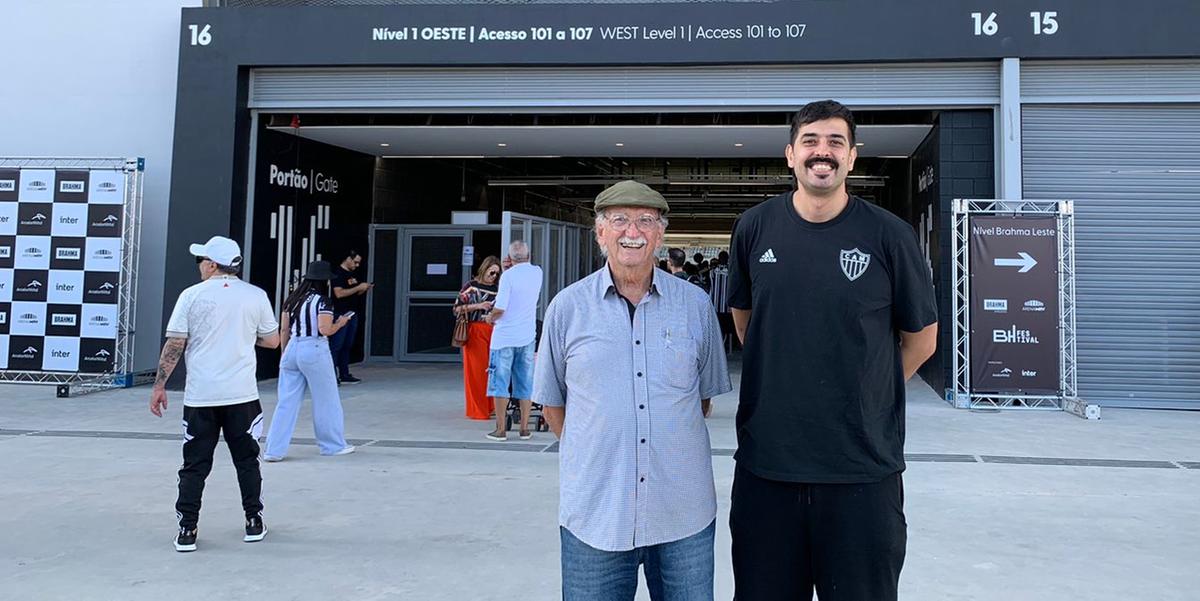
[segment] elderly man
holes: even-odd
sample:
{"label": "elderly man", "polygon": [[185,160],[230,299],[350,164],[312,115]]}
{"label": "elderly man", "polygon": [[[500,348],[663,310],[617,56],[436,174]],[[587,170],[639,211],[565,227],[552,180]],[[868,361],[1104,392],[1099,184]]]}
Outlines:
{"label": "elderly man", "polygon": [[531,439],[532,435],[528,428],[532,397],[536,330],[536,313],[543,280],[543,270],[530,262],[530,252],[527,244],[520,240],[510,243],[508,257],[513,264],[501,274],[496,298],[486,320],[494,325],[490,346],[487,392],[494,400],[496,428],[485,436],[492,440],[507,441],[507,426],[505,417],[511,396],[519,401],[520,409],[519,437],[523,440]]}
{"label": "elderly man", "polygon": [[596,198],[596,238],[607,265],[557,294],[545,316],[536,371],[534,399],[542,405],[551,429],[560,439],[560,525],[563,598],[568,601],[634,599],[638,566],[642,565],[652,600],[704,600],[713,598],[713,547],[716,506],[709,437],[704,421],[712,397],[732,390],[713,306],[702,289],[655,268],[655,252],[663,240],[668,206],[662,195],[640,183],[625,181],[606,189]]}

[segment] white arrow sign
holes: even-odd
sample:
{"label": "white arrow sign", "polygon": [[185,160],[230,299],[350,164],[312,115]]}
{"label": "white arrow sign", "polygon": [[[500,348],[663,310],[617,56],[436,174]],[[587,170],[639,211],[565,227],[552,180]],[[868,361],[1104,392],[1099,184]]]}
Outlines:
{"label": "white arrow sign", "polygon": [[1020,267],[1019,273],[1025,273],[1031,270],[1038,263],[1035,259],[1027,253],[1022,251],[1018,253],[1021,258],[998,258],[994,259],[994,265],[1002,267]]}

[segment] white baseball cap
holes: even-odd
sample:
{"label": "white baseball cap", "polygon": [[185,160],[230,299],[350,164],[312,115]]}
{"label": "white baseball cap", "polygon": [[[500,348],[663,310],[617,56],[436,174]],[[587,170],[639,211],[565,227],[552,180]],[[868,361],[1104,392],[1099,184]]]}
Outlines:
{"label": "white baseball cap", "polygon": [[240,265],[242,261],[240,247],[234,240],[221,236],[213,236],[204,244],[191,244],[189,248],[191,255],[207,258],[219,265],[230,267],[235,267]]}

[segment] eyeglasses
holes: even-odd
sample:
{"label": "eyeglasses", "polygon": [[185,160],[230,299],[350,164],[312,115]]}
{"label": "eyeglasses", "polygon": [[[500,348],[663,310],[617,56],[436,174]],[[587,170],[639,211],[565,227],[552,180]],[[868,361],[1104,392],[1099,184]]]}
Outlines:
{"label": "eyeglasses", "polygon": [[202,257],[198,256],[195,259],[196,264],[200,264],[207,260],[210,260],[206,257]]}
{"label": "eyeglasses", "polygon": [[[662,221],[658,218],[647,214],[643,215],[632,221],[636,226],[639,231],[646,232],[655,230]],[[631,222],[627,216],[619,214],[610,216],[606,219],[612,226],[618,230],[623,231],[627,229]]]}

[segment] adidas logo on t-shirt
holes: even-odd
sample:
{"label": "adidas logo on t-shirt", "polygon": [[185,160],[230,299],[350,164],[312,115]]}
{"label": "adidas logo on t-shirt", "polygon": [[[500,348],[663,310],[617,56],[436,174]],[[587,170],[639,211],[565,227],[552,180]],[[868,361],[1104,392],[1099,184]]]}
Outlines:
{"label": "adidas logo on t-shirt", "polygon": [[777,261],[772,249],[768,249],[760,258],[759,261],[761,263],[776,263]]}

